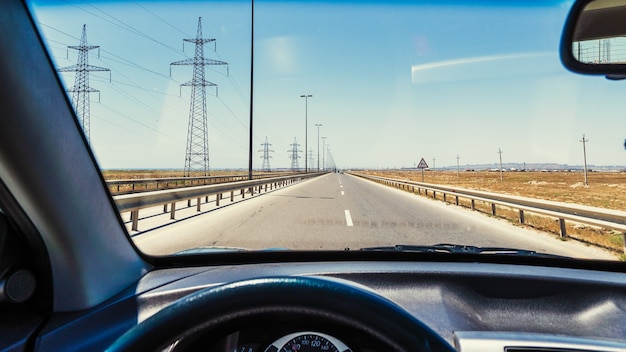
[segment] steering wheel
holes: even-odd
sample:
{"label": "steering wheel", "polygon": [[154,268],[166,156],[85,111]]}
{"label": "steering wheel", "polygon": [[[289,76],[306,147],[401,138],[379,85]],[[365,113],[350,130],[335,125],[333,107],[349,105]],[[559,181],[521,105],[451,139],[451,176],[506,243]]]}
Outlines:
{"label": "steering wheel", "polygon": [[236,282],[201,290],[180,299],[129,330],[114,342],[107,351],[142,351],[161,350],[178,340],[182,341],[193,335],[214,336],[216,341],[225,336],[227,329],[260,317],[271,318],[272,314],[291,314],[308,319],[314,319],[347,326],[374,337],[388,346],[390,350],[401,351],[420,351],[455,352],[453,348],[433,331],[396,304],[368,290],[345,284],[335,279],[315,277],[271,277]]}

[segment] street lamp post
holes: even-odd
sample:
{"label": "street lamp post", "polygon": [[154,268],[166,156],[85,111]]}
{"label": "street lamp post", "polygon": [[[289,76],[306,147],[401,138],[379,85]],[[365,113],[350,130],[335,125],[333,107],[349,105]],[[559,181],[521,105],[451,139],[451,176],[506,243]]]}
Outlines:
{"label": "street lamp post", "polygon": [[308,151],[308,98],[313,96],[309,94],[310,95],[302,95],[299,97],[304,98],[305,98],[305,151],[307,151],[307,153],[305,153],[305,173],[308,173],[308,159],[307,155]]}
{"label": "street lamp post", "polygon": [[326,149],[325,145],[325,141],[327,137],[321,137],[323,141],[323,145],[322,152],[323,150],[322,156],[323,160],[322,165],[322,171],[325,171],[325,147]]}
{"label": "street lamp post", "polygon": [[315,125],[317,128],[317,170],[319,173],[320,169],[319,152],[319,138],[320,140],[319,131],[319,127],[324,126],[321,124],[315,124]]}

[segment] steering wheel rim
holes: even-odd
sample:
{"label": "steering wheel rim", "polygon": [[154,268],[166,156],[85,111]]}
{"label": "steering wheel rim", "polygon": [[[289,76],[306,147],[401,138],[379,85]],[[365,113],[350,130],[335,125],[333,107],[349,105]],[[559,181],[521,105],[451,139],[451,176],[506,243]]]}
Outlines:
{"label": "steering wheel rim", "polygon": [[453,348],[435,332],[393,302],[365,289],[342,283],[338,280],[318,277],[269,277],[235,282],[198,291],[180,299],[129,330],[116,340],[106,351],[144,351],[161,349],[177,340],[199,333],[205,335],[214,333],[232,322],[250,319],[261,314],[281,312],[296,312],[318,318],[328,319],[329,322],[347,324],[378,339],[397,351],[420,351],[455,352]]}

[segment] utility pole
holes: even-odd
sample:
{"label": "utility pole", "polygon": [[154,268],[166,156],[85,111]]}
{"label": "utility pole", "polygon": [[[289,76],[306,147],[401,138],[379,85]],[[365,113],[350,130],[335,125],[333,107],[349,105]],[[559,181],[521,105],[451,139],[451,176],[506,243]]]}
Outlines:
{"label": "utility pole", "polygon": [[263,149],[259,150],[259,152],[263,151],[262,159],[263,157],[262,170],[267,172],[271,171],[269,159],[272,158],[269,154],[274,152],[274,150],[270,149],[271,144],[268,143],[268,139],[266,135],[265,143],[261,144],[263,147]]}
{"label": "utility pole", "polygon": [[[308,150],[308,98],[312,97],[313,96],[309,94],[307,95],[305,94],[300,96],[301,98],[305,98],[305,150]],[[308,173],[308,171],[307,154],[305,152],[305,173]]]}
{"label": "utility pole", "polygon": [[434,172],[435,168],[435,163],[436,159],[433,157],[432,161],[433,159],[433,168],[432,168]]}
{"label": "utility pole", "polygon": [[611,43],[609,39],[604,39],[599,41],[598,46],[598,62],[602,64],[606,64],[610,63],[611,59],[610,55],[611,53]]}
{"label": "utility pole", "polygon": [[586,148],[586,143],[590,141],[584,137],[586,136],[583,133],[583,138],[579,141],[582,142],[583,147],[584,167],[584,185],[588,185],[588,171],[587,167]]}
{"label": "utility pole", "polygon": [[460,178],[460,167],[459,165],[460,157],[457,153],[456,161],[457,159],[457,178]]}
{"label": "utility pole", "polygon": [[326,149],[325,145],[325,141],[327,137],[321,137],[323,141],[322,156],[322,171],[325,171],[326,166],[325,161],[325,153]]}
{"label": "utility pole", "polygon": [[500,163],[500,181],[503,182],[503,175],[502,158],[502,153],[503,153],[499,147],[498,151]]}
{"label": "utility pole", "polygon": [[94,71],[106,71],[110,72],[110,69],[94,66],[88,64],[88,51],[99,48],[100,46],[88,45],[86,35],[86,23],[83,26],[80,44],[77,46],[68,46],[69,49],[73,49],[78,51],[77,65],[68,66],[58,69],[58,72],[76,72],[74,87],[68,88],[67,92],[72,92],[72,102],[76,113],[85,136],[88,143],[90,143],[90,108],[89,93],[94,93],[99,91],[89,86],[89,72]]}
{"label": "utility pole", "polygon": [[193,66],[193,77],[191,81],[181,84],[181,86],[192,86],[185,161],[184,176],[187,177],[191,176],[193,172],[199,172],[205,176],[209,175],[208,127],[207,119],[206,98],[206,86],[218,87],[216,84],[205,80],[205,65],[227,65],[226,62],[204,58],[204,44],[215,42],[215,39],[202,38],[201,16],[198,21],[196,38],[187,39],[183,39],[184,42],[190,42],[195,44],[195,53],[193,58],[174,62],[170,64],[170,71],[172,65],[189,65]]}
{"label": "utility pole", "polygon": [[251,7],[250,48],[250,87],[249,89],[250,93],[249,104],[250,102],[249,111],[249,136],[248,144],[249,142],[248,159],[248,179],[251,180],[253,179],[252,171],[253,167],[253,123],[254,91],[253,86],[254,88],[254,40],[255,42],[254,30],[255,26],[254,25],[254,1],[251,1]]}
{"label": "utility pole", "polygon": [[294,137],[294,143],[293,143],[289,145],[293,148],[287,151],[290,152],[290,157],[292,161],[291,164],[291,168],[292,172],[296,172],[300,169],[299,168],[298,158],[300,158],[299,154],[302,150],[298,150],[299,144],[297,144],[296,137]]}
{"label": "utility pole", "polygon": [[317,170],[319,173],[320,169],[320,161],[319,156],[320,158],[319,151],[319,140],[320,138],[319,133],[319,128],[323,125],[321,124],[315,124],[315,125],[317,128]]}

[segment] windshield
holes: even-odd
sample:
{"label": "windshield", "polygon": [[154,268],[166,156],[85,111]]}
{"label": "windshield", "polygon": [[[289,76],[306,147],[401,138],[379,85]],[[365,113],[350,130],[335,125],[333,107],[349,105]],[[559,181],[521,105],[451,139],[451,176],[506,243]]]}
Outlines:
{"label": "windshield", "polygon": [[[92,149],[120,213],[120,221],[140,251],[156,256],[232,251],[333,250],[422,250],[429,246],[445,244],[491,248],[470,253],[547,254],[584,259],[621,260],[626,229],[626,158],[621,101],[626,85],[596,77],[574,75],[561,66],[558,54],[559,39],[571,1],[498,2],[424,1],[295,1],[195,1],[185,2],[53,1],[33,0],[29,4],[88,145]],[[586,60],[601,59],[621,48],[608,43],[582,49]],[[468,251],[446,250],[450,255]]]}

